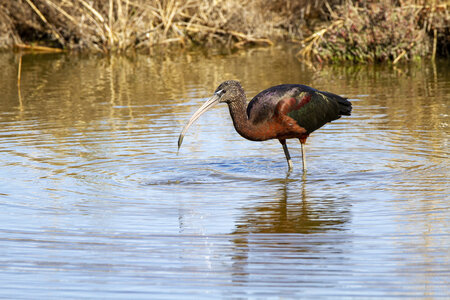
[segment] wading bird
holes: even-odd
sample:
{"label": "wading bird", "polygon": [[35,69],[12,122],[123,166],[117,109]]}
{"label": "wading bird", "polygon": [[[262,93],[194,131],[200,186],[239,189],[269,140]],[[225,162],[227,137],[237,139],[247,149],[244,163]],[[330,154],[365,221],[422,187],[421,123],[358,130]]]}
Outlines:
{"label": "wading bird", "polygon": [[263,141],[271,139],[278,139],[282,145],[290,171],[293,167],[291,159],[286,143],[286,139],[296,138],[300,140],[302,153],[303,171],[306,171],[305,144],[306,140],[311,133],[329,122],[338,119],[343,115],[351,115],[352,105],[346,98],[327,92],[323,92],[307,86],[298,84],[284,84],[271,87],[259,93],[249,102],[248,107],[244,91],[239,81],[229,80],[219,85],[213,96],[198,109],[181,131],[178,141],[178,150],[181,145],[186,132],[191,125],[205,112],[218,103],[224,103],[228,105],[235,129],[244,138],[254,141]]}

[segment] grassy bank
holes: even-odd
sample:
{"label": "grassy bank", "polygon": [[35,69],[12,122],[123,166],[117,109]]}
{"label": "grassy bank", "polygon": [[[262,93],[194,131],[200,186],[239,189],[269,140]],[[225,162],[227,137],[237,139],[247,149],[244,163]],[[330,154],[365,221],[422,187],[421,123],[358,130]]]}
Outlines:
{"label": "grassy bank", "polygon": [[281,41],[299,42],[299,56],[309,60],[328,61],[375,61],[409,59],[416,57],[430,56],[434,54],[448,56],[450,42],[448,5],[444,0],[428,1],[398,0],[373,1],[368,4],[364,1],[324,0],[285,0],[281,1],[259,0],[188,0],[184,1],[170,0],[107,0],[103,1],[73,0],[5,0],[0,3],[0,48],[9,48],[14,46],[27,47],[37,45],[60,49],[105,52],[123,52],[131,50],[148,50],[159,46],[184,47],[212,47],[230,49],[256,45],[269,46]]}

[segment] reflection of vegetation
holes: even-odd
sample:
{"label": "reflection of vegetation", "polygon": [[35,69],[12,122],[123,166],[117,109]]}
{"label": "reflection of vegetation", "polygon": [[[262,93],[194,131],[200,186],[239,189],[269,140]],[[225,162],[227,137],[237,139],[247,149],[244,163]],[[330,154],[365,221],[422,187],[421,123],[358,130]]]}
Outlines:
{"label": "reflection of vegetation", "polygon": [[[400,68],[392,68],[385,66],[369,66],[353,65],[345,67],[339,66],[324,67],[316,78],[318,84],[326,84],[332,78],[340,78],[343,83],[350,81],[352,86],[347,89],[346,93],[357,98],[361,95],[370,96],[362,98],[365,107],[354,110],[363,113],[360,109],[371,109],[369,115],[378,114],[378,118],[365,120],[375,122],[380,129],[396,128],[400,126],[404,129],[409,131],[408,136],[416,137],[417,143],[425,141],[424,139],[432,137],[439,141],[444,141],[446,137],[446,128],[448,128],[448,116],[447,116],[449,97],[446,87],[448,80],[450,66],[447,61],[439,64],[428,64],[424,63],[407,65]],[[395,138],[394,134],[391,138]]]}
{"label": "reflection of vegetation", "polygon": [[[156,56],[150,59],[144,55],[99,57],[55,54],[39,55],[24,55],[22,65],[22,108],[31,113],[39,114],[39,118],[50,118],[54,121],[60,120],[63,127],[82,121],[88,123],[94,120],[113,120],[119,114],[125,114],[133,118],[144,115],[153,116],[165,109],[172,111],[174,120],[177,120],[176,112],[187,112],[186,107],[173,105],[194,100],[194,106],[198,98],[208,97],[220,82],[227,79],[240,79],[248,92],[247,96],[252,97],[259,91],[272,85],[284,82],[294,82],[312,85],[320,89],[330,89],[330,81],[335,92],[354,98],[365,95],[362,102],[354,102],[358,106],[376,105],[380,111],[370,111],[369,115],[381,113],[386,114],[385,118],[378,119],[378,126],[391,122],[403,122],[405,129],[410,128],[413,134],[420,134],[420,128],[435,128],[434,133],[440,135],[444,135],[445,116],[444,112],[448,99],[448,93],[445,87],[449,67],[448,63],[432,64],[414,64],[393,68],[389,67],[357,65],[341,66],[324,66],[314,72],[298,62],[285,50],[274,48],[264,48],[235,54],[227,57],[215,56],[206,57],[199,53],[174,56]],[[13,63],[13,56],[4,55],[0,62],[5,77],[0,84],[3,91],[16,92],[17,65]],[[0,107],[8,111],[18,106],[18,100],[15,95],[0,102]],[[355,113],[361,112],[361,108],[356,108]],[[411,117],[415,115],[413,123]],[[430,98],[433,102],[430,106]]]}
{"label": "reflection of vegetation", "polygon": [[[185,107],[176,104],[193,101],[210,96],[219,83],[227,79],[236,79],[248,77],[247,87],[251,84],[255,91],[250,91],[251,96],[259,88],[256,84],[267,87],[274,81],[279,82],[287,74],[296,74],[299,70],[292,65],[297,62],[293,56],[284,57],[285,52],[275,48],[261,48],[226,56],[208,56],[198,52],[179,55],[155,55],[150,58],[146,55],[98,56],[55,54],[24,54],[22,59],[21,94],[24,110],[28,112],[29,116],[45,122],[49,119],[53,122],[61,122],[61,127],[68,127],[75,123],[79,125],[92,123],[98,120],[107,120],[107,123],[118,121],[121,116],[135,118],[146,116],[146,122],[150,122],[161,112],[170,111],[173,118],[183,124],[176,114],[180,112],[187,112]],[[19,58],[3,52],[0,57],[4,78],[0,83],[1,88],[13,94],[4,101],[0,101],[0,109],[14,110],[18,107],[17,90],[17,69]],[[282,73],[275,72],[270,78],[261,71],[261,61],[273,56],[277,58],[277,63],[280,67],[287,66]]]}

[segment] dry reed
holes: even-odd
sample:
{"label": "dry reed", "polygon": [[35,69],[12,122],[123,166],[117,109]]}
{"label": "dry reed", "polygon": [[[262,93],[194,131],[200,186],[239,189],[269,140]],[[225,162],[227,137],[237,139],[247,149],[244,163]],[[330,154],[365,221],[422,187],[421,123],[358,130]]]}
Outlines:
{"label": "dry reed", "polygon": [[320,7],[323,0],[317,0],[315,5],[309,4],[309,0],[299,0],[294,4],[287,0],[274,3],[268,0],[253,1],[249,0],[188,0],[184,1],[174,0],[115,0],[99,1],[77,0],[7,0],[0,3],[0,34],[10,38],[0,39],[0,47],[7,47],[11,45],[29,44],[38,41],[46,46],[73,50],[86,49],[103,52],[121,52],[131,49],[141,49],[150,48],[156,45],[200,45],[208,47],[212,45],[224,46],[229,48],[255,44],[273,45],[272,39],[284,39],[289,36],[302,37],[301,26],[304,26],[304,17]]}
{"label": "dry reed", "polygon": [[400,1],[387,0],[376,2],[369,2],[348,1],[344,4],[339,5],[333,9],[329,8],[332,24],[316,32],[301,42],[303,46],[298,55],[306,60],[314,59],[320,61],[343,61],[366,62],[392,61],[394,65],[402,59],[411,59],[424,57],[431,54],[432,59],[435,59],[437,49],[439,48],[443,56],[449,56],[450,37],[449,39],[450,23],[449,4],[444,1],[434,1],[430,4],[427,0],[419,4],[414,1]]}
{"label": "dry reed", "polygon": [[165,50],[169,46],[187,47],[194,46],[209,47],[239,48],[251,45],[272,45],[278,41],[301,41],[302,48],[298,55],[307,61],[357,61],[372,62],[389,60],[395,63],[405,59],[427,56],[448,56],[450,43],[450,23],[449,4],[444,0],[381,0],[377,1],[343,0],[284,0],[280,1],[260,0],[108,0],[101,1],[84,0],[5,0],[0,3],[0,49],[14,46],[39,50],[54,48],[72,50],[87,50],[107,53],[141,49],[150,49],[160,46]]}

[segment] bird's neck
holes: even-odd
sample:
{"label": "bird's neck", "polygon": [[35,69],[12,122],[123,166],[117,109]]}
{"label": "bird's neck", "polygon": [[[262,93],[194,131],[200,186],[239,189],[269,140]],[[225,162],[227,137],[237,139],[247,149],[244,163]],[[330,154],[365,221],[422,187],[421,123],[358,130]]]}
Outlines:
{"label": "bird's neck", "polygon": [[256,134],[258,129],[249,119],[247,115],[246,108],[247,104],[245,98],[240,101],[235,101],[228,104],[228,105],[233,123],[236,130],[241,136],[249,140],[256,141],[262,140]]}

